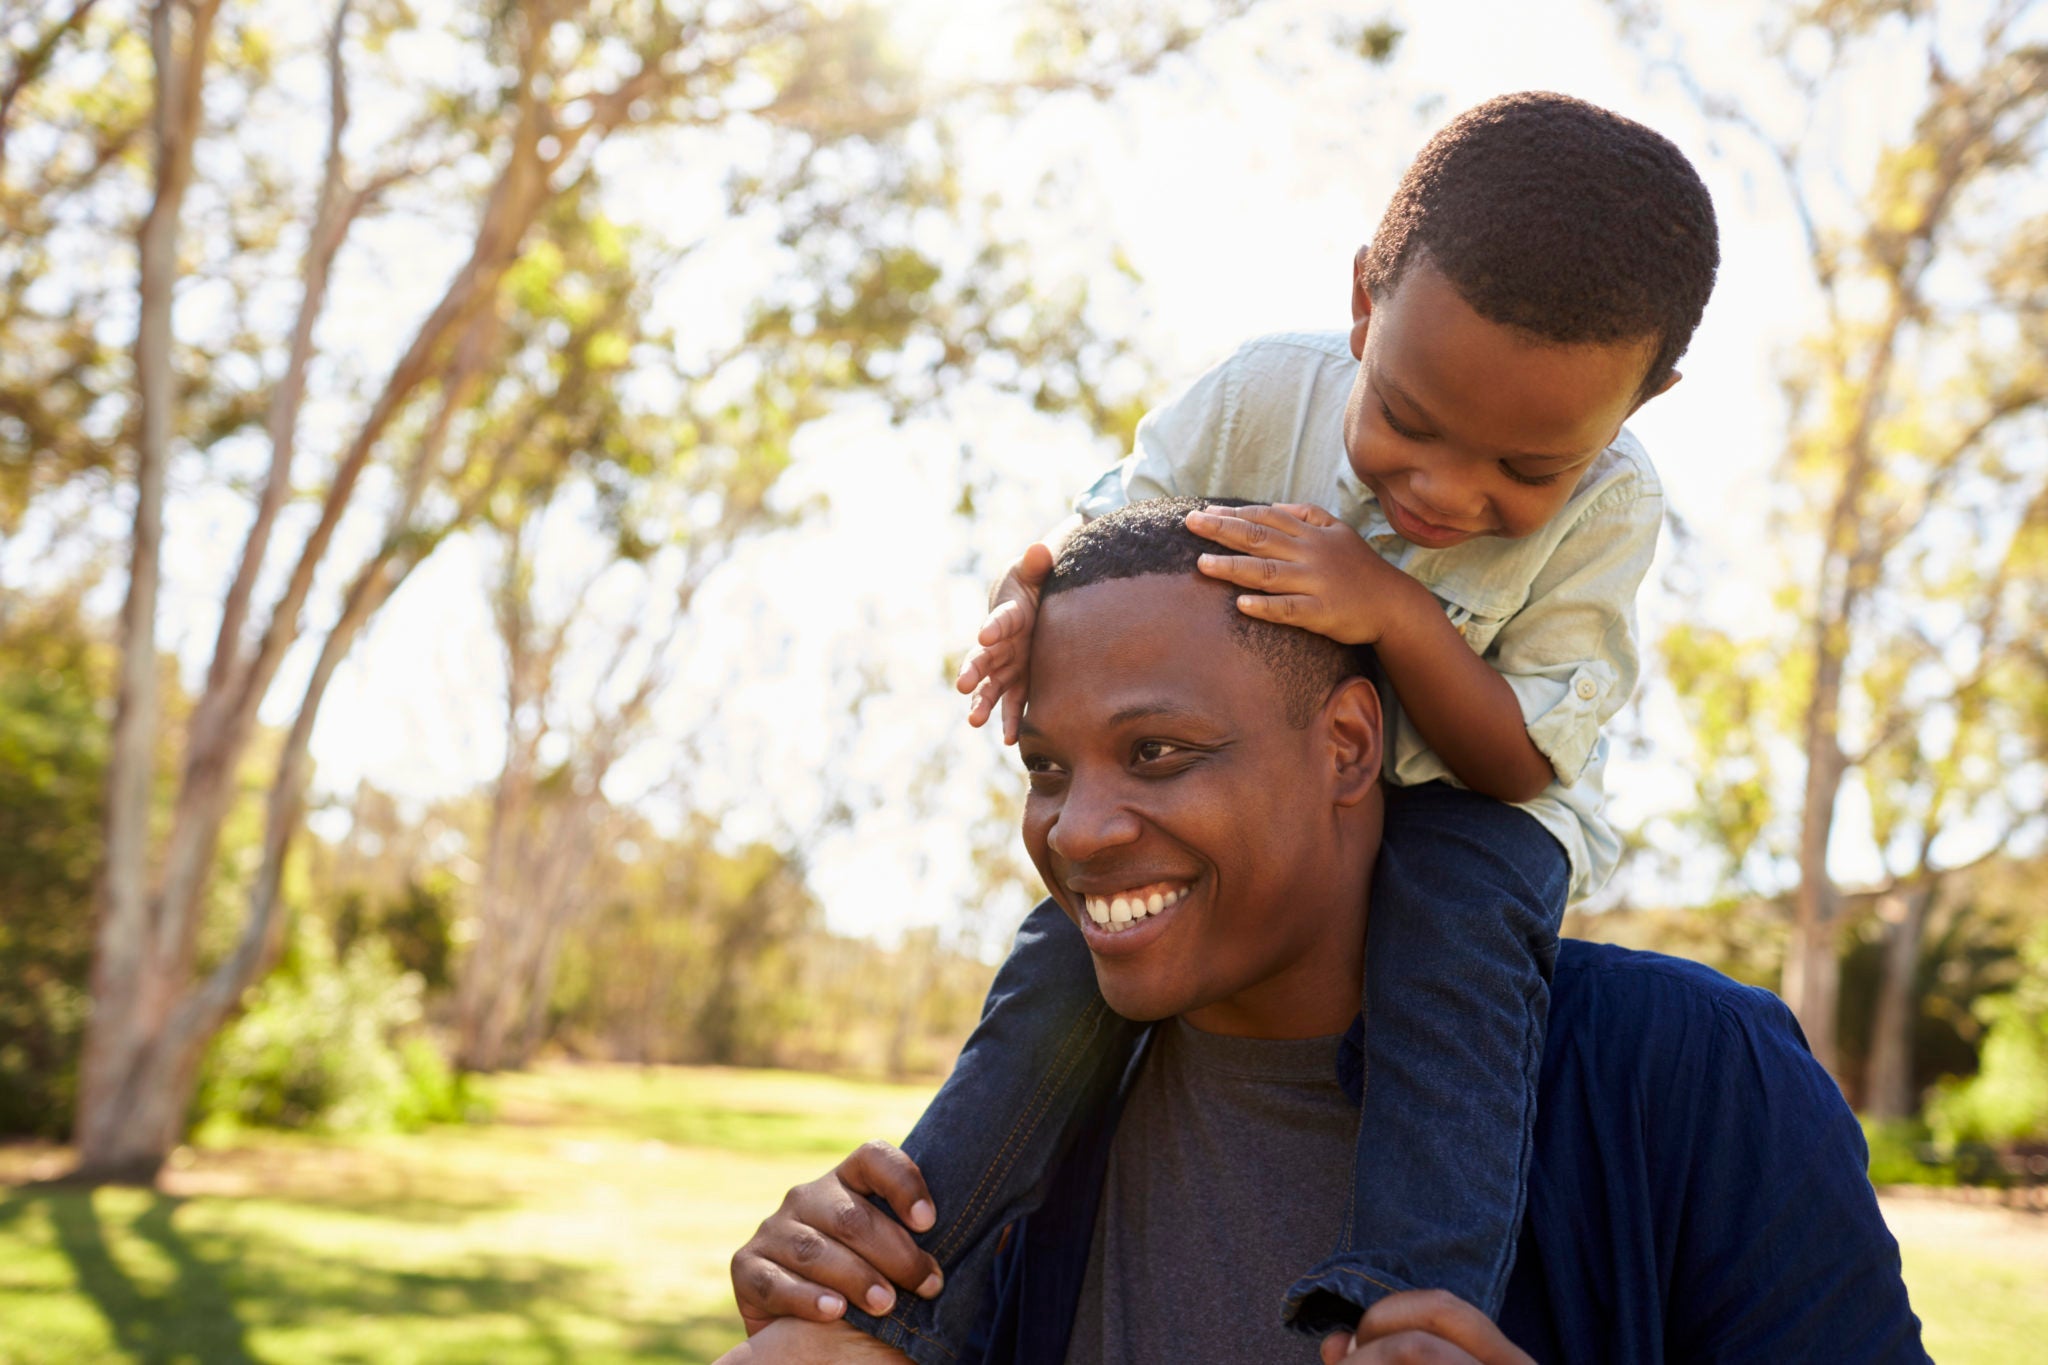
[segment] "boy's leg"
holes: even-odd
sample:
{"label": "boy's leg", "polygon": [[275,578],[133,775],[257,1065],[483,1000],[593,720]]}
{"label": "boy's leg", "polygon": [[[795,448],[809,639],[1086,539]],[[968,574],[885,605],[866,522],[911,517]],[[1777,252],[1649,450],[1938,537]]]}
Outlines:
{"label": "boy's leg", "polygon": [[1570,875],[1562,847],[1534,818],[1510,805],[1438,782],[1410,789],[1388,788],[1386,824],[1368,921],[1363,1027],[1364,1087],[1351,1208],[1338,1249],[1289,1290],[1287,1318],[1308,1332],[1353,1326],[1362,1309],[1389,1293],[1412,1288],[1442,1288],[1497,1317],[1514,1256],[1525,1200],[1550,982]]}
{"label": "boy's leg", "polygon": [[1034,1201],[1066,1146],[1075,1124],[1113,1093],[1142,1028],[1111,1012],[1096,986],[1092,960],[1079,930],[1049,898],[1030,912],[991,988],[982,1016],[953,1070],[902,1147],[921,1169],[937,1212],[936,1225],[915,1240],[939,1261],[946,1285],[934,1302],[899,1292],[893,1312],[880,1319],[849,1306],[847,1319],[926,1365],[947,1365],[960,1354],[981,1313],[991,1281],[1001,1229]]}

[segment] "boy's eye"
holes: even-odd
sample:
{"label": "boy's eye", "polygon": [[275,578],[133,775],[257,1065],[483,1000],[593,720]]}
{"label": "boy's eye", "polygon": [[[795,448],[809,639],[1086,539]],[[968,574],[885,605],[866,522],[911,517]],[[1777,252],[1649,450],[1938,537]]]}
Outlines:
{"label": "boy's eye", "polygon": [[1139,762],[1150,762],[1175,755],[1183,751],[1183,746],[1160,740],[1141,741],[1136,747],[1135,756]]}
{"label": "boy's eye", "polygon": [[1561,475],[1562,470],[1542,475],[1527,475],[1515,469],[1512,465],[1503,463],[1501,467],[1514,482],[1529,486],[1542,486],[1554,484]]}
{"label": "boy's eye", "polygon": [[1057,775],[1060,770],[1057,764],[1043,755],[1032,754],[1023,756],[1021,762],[1028,776],[1035,781],[1040,778]]}
{"label": "boy's eye", "polygon": [[1380,405],[1384,421],[1394,433],[1407,440],[1418,441],[1430,439],[1426,434],[1409,427],[1396,418],[1384,398],[1380,398]]}

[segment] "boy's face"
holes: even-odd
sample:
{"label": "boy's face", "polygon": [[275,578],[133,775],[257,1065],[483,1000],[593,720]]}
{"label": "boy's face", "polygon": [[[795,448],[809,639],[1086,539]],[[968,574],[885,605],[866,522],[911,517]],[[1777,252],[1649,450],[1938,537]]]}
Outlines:
{"label": "boy's face", "polygon": [[[1299,1037],[1341,1031],[1356,1010],[1356,978],[1363,965],[1365,887],[1377,839],[1357,835],[1358,814],[1377,801],[1379,714],[1368,683],[1346,684],[1307,729],[1291,728],[1272,671],[1234,638],[1217,584],[1195,576],[1154,575],[1098,582],[1046,600],[1034,630],[1029,698],[1018,749],[1031,780],[1022,828],[1028,852],[1055,900],[1083,932],[1104,998],[1117,1013],[1143,1021],[1181,1015],[1208,1031],[1260,1037]],[[1135,894],[1147,904],[1143,916],[1098,924],[1087,902],[1106,908]]]}
{"label": "boy's face", "polygon": [[1614,440],[1623,421],[1641,404],[1638,392],[1651,356],[1651,339],[1610,344],[1562,345],[1536,342],[1512,327],[1481,318],[1426,259],[1411,263],[1396,288],[1375,305],[1358,284],[1354,267],[1352,349],[1361,361],[1347,407],[1344,432],[1351,468],[1376,496],[1395,532],[1417,546],[1436,550],[1487,535],[1511,539],[1527,536],[1560,512],[1591,462]]}

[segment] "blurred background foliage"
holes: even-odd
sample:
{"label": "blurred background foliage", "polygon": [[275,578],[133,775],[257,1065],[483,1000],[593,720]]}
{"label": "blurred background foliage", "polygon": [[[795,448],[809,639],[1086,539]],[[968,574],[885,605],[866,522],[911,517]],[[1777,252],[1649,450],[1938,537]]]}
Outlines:
{"label": "blurred background foliage", "polygon": [[[720,680],[699,676],[706,586],[748,549],[823,514],[785,479],[805,430],[860,403],[901,425],[993,393],[1074,422],[1094,451],[1116,452],[1163,384],[1108,291],[1139,286],[1115,242],[1083,232],[1088,261],[1042,270],[1020,239],[1015,204],[971,193],[962,160],[980,120],[1125,95],[1240,19],[1250,2],[1018,5],[1004,62],[967,72],[918,69],[878,8],[855,4],[365,3],[334,8],[112,1],[8,8],[0,32],[0,535],[44,562],[0,593],[0,1132],[63,1140],[74,1133],[98,932],[110,921],[108,793],[116,761],[143,775],[135,921],[163,951],[140,970],[183,1052],[158,1061],[142,1014],[120,1025],[181,1116],[171,1138],[254,1127],[403,1131],[480,1112],[469,1077],[555,1058],[809,1068],[886,1079],[941,1075],[976,1017],[1005,928],[987,913],[878,940],[833,932],[813,883],[815,846],[877,800],[818,754],[815,812],[738,833],[706,790],[704,748],[720,728]],[[2048,52],[2006,4],[1960,39],[1911,4],[1773,9],[1773,61],[1810,113],[1865,44],[1933,52],[1917,118],[1858,187],[1688,68],[1655,8],[1615,5],[1651,65],[1681,73],[1708,124],[1763,148],[1798,200],[1829,325],[1787,357],[1781,532],[1805,557],[1772,583],[1783,610],[1753,633],[1688,621],[1657,639],[1657,672],[1696,744],[1692,804],[1633,831],[1640,867],[1709,858],[1689,903],[1660,903],[1638,879],[1568,931],[1687,955],[1773,989],[1798,976],[1802,1019],[1851,1098],[1873,1113],[1875,1160],[1896,1179],[2009,1178],[2048,1138],[2048,861],[2038,850],[2048,686],[2043,685],[2045,208],[2012,185],[2040,178]],[[491,779],[443,799],[312,783],[308,748],[330,678],[416,569],[453,546],[470,555],[496,658],[458,684],[503,740]],[[114,608],[139,537],[132,484],[151,442],[178,498],[219,497],[230,555],[208,562],[211,650],[127,627]],[[162,355],[138,341],[138,225],[165,197],[163,121],[199,146],[166,279],[178,322]],[[781,264],[721,328],[664,303],[737,224]],[[980,790],[968,840],[978,903],[1019,907],[1036,887],[1014,850],[1015,788]],[[1847,881],[1811,858],[1846,789],[1858,790],[1883,875]],[[140,650],[157,705],[141,744],[116,760],[124,660]],[[1318,34],[1370,69],[1399,56],[1403,29],[1389,17]],[[962,800],[935,754],[887,794],[917,814]],[[857,657],[836,744],[852,745],[891,676]],[[969,529],[989,523],[992,477],[963,451],[953,512]],[[661,146],[676,205],[649,215],[639,171]],[[159,70],[205,86],[182,116]],[[444,247],[420,276],[405,273],[423,231]],[[714,698],[682,728],[666,718],[681,694]],[[187,854],[198,871],[168,888],[161,873]],[[168,367],[165,393],[147,398],[146,365]],[[1057,178],[1017,194],[1057,202]]]}
{"label": "blurred background foliage", "polygon": [[729,1252],[782,1192],[861,1139],[903,1134],[967,1034],[1036,879],[1016,840],[1023,786],[1000,746],[962,726],[950,682],[993,573],[1127,446],[1143,411],[1250,333],[1343,323],[1338,279],[1414,148],[1464,102],[1554,82],[1667,130],[1701,166],[1723,215],[1724,276],[1678,390],[1631,420],[1658,458],[1675,515],[1643,607],[1644,687],[1616,728],[1612,799],[1630,856],[1567,932],[1685,955],[1782,994],[1864,1122],[1879,1185],[2035,1187],[1882,1196],[1933,1355],[2003,1365],[2048,1331],[2040,1220],[1980,1206],[2042,1198],[2048,1154],[2048,0],[1348,4],[1298,0],[0,0],[0,1310],[0,1359],[710,1361],[739,1337],[724,1283]]}

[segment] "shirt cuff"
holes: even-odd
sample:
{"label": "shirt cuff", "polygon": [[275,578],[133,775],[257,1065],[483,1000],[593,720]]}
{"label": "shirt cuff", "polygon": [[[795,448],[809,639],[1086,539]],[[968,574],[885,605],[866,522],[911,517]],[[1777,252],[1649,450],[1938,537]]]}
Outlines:
{"label": "shirt cuff", "polygon": [[1569,787],[1578,781],[1597,745],[1607,700],[1617,681],[1615,670],[1604,662],[1592,661],[1575,666],[1567,677],[1513,677],[1509,679],[1521,700],[1530,740],[1551,763],[1559,783]]}
{"label": "shirt cuff", "polygon": [[1125,484],[1123,462],[1105,472],[1074,501],[1073,508],[1086,521],[1091,521],[1123,507],[1129,502],[1129,494]]}

